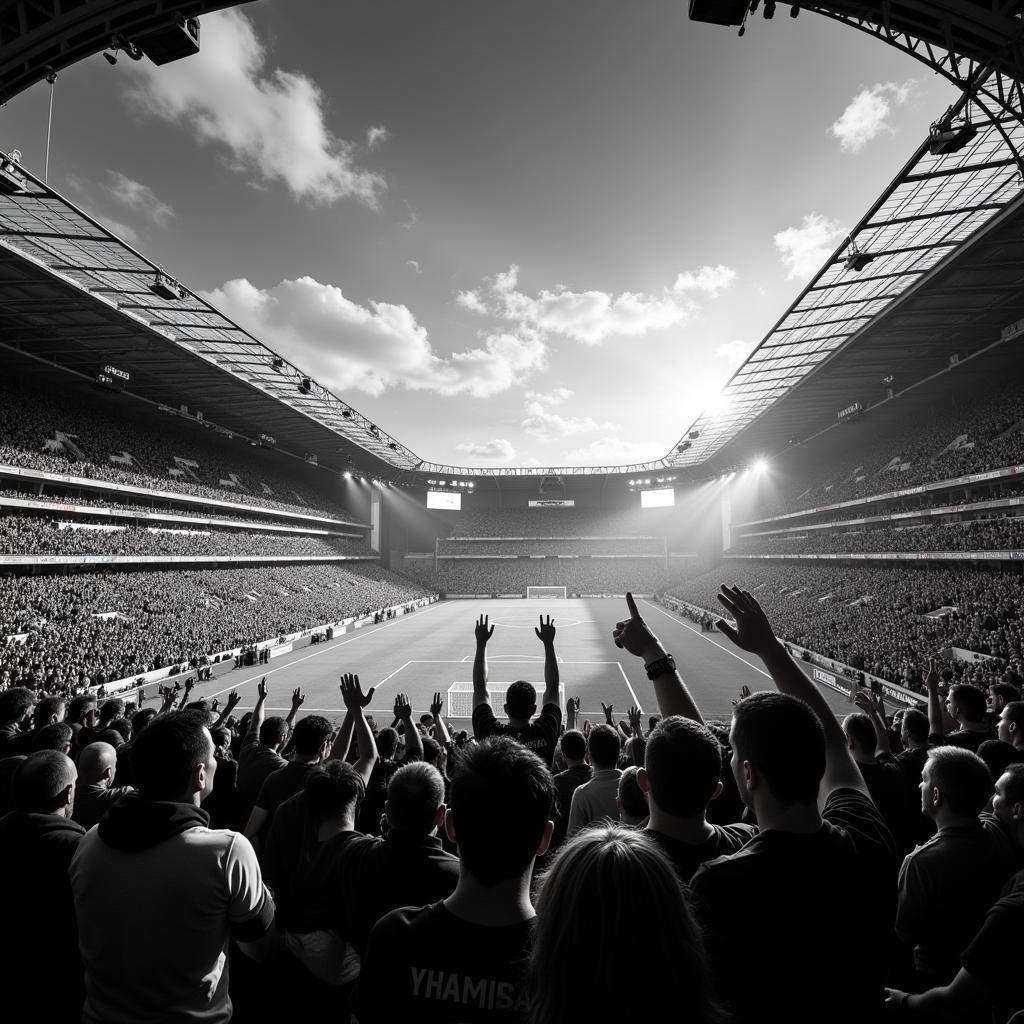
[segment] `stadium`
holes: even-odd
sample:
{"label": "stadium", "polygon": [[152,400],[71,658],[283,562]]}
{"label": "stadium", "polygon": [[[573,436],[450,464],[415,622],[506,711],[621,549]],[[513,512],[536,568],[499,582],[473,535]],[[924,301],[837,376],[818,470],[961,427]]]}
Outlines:
{"label": "stadium", "polygon": [[[1024,1020],[1014,969],[1024,952],[1024,50],[1020,3],[694,1],[639,11],[566,5],[371,5],[329,13],[309,4],[133,0],[0,0],[0,846],[9,916],[0,963],[48,1020],[98,1022],[301,1019],[552,1022],[678,1006],[686,1021]],[[802,138],[815,99],[788,67],[812,40],[838,77],[872,56],[823,156]],[[789,107],[771,124],[710,101],[726,69],[755,110]],[[358,144],[340,95],[364,73],[374,78]],[[457,177],[438,125],[464,125],[478,113]],[[549,258],[543,280],[520,268],[516,249]],[[630,130],[645,141],[619,166],[610,152]],[[657,284],[652,264],[683,260],[673,285]],[[652,93],[700,84],[702,102]],[[616,106],[630,76],[642,101]]]}

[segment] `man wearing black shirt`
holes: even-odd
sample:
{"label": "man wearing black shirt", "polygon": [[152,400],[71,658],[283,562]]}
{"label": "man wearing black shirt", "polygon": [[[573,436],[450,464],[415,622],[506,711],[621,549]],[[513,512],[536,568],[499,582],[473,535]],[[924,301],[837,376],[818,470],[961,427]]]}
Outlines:
{"label": "man wearing black shirt", "polygon": [[450,838],[459,844],[460,874],[456,889],[449,898],[421,909],[401,908],[382,918],[372,930],[362,966],[356,1014],[361,1024],[411,1020],[432,1024],[444,1022],[491,1022],[501,1024],[525,1021],[528,1007],[524,977],[535,913],[530,898],[530,880],[535,858],[546,851],[551,836],[554,787],[550,773],[537,756],[508,737],[493,737],[465,750],[453,773],[450,805],[444,821]]}
{"label": "man wearing black shirt", "polygon": [[504,709],[508,717],[508,724],[498,723],[493,713],[487,688],[487,670],[486,647],[495,627],[488,627],[488,616],[480,616],[475,628],[476,650],[473,671],[473,708],[472,717],[475,736],[479,740],[494,735],[508,735],[535,752],[550,769],[552,765],[561,723],[561,709],[559,703],[559,671],[554,648],[555,628],[549,617],[540,616],[540,627],[534,630],[544,647],[545,655],[544,675],[545,687],[541,715],[531,722],[536,712],[536,689],[531,683],[521,680],[512,683],[507,691]]}
{"label": "man wearing black shirt", "polygon": [[929,664],[929,672],[925,682],[928,694],[929,742],[933,745],[949,745],[963,747],[975,753],[985,739],[996,738],[995,729],[986,721],[987,707],[986,695],[982,690],[969,684],[956,684],[950,687],[944,711],[941,705],[938,688],[939,679],[937,662],[933,658]]}
{"label": "man wearing black shirt", "polygon": [[585,761],[587,744],[586,739],[582,733],[575,729],[569,729],[561,737],[561,751],[568,768],[554,776],[556,792],[555,826],[550,849],[555,850],[565,841],[573,791],[591,779],[592,769]]}

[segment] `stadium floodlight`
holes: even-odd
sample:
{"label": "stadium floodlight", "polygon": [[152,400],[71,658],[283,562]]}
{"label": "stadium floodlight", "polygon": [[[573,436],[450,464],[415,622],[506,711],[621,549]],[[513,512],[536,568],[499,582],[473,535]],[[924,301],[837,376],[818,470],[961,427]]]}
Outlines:
{"label": "stadium floodlight", "polygon": [[348,419],[352,417],[352,411],[347,408],[343,409],[341,414],[343,418]]}
{"label": "stadium floodlight", "polygon": [[751,467],[755,473],[761,474],[767,470],[768,466],[767,460],[760,458],[755,460]]}
{"label": "stadium floodlight", "polygon": [[848,249],[844,264],[845,269],[857,272],[861,271],[871,262],[877,257],[875,255],[859,249],[851,236],[848,240]]}
{"label": "stadium floodlight", "polygon": [[352,474],[351,472],[346,470],[343,474],[344,479],[348,480],[352,478]]}
{"label": "stadium floodlight", "polygon": [[958,124],[953,123],[951,115],[952,108],[948,108],[944,116],[932,124],[929,129],[929,139],[928,150],[931,155],[945,155],[957,152],[969,144],[977,136],[977,130],[969,120],[964,120]]}
{"label": "stadium floodlight", "polygon": [[302,377],[297,386],[300,393],[307,395],[311,393],[312,389],[312,381],[307,377]]}
{"label": "stadium floodlight", "polygon": [[112,52],[104,52],[103,56],[109,65],[114,66],[117,64],[117,58],[116,56],[117,50],[116,46]]}
{"label": "stadium floodlight", "polygon": [[276,370],[282,369],[285,365],[285,360],[280,357],[274,357],[271,363],[272,367]]}
{"label": "stadium floodlight", "polygon": [[688,439],[695,440],[699,438],[701,433],[699,430],[691,430],[688,434]]}

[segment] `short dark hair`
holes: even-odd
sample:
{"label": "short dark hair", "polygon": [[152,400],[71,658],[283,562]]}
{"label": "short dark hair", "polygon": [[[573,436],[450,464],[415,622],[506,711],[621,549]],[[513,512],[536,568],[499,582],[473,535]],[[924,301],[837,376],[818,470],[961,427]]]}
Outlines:
{"label": "short dark hair", "polygon": [[990,690],[993,695],[1003,698],[1004,704],[1021,700],[1021,690],[1016,686],[1007,682],[1000,682],[991,686]]}
{"label": "short dark hair", "polygon": [[310,715],[301,719],[296,723],[292,735],[292,742],[296,753],[303,757],[313,757],[330,738],[333,732],[333,726],[325,717],[318,715]]}
{"label": "short dark hair", "polygon": [[845,717],[842,724],[843,730],[848,739],[853,742],[856,747],[872,752],[876,749],[876,733],[871,720],[867,714],[860,712],[854,712]]}
{"label": "short dark hair", "polygon": [[387,759],[392,758],[396,750],[398,742],[398,734],[396,730],[390,727],[385,727],[380,730],[376,737],[376,744],[379,757],[383,759]]}
{"label": "short dark hair", "polygon": [[505,700],[505,707],[510,718],[519,718],[528,719],[535,713],[537,704],[537,694],[536,689],[530,682],[519,680],[512,683],[508,688]]}
{"label": "short dark hair", "polygon": [[132,722],[123,717],[119,717],[112,720],[108,725],[106,731],[112,731],[118,733],[124,742],[128,742],[131,738],[133,729]]}
{"label": "short dark hair", "polygon": [[441,745],[431,737],[427,736],[422,738],[423,755],[422,760],[428,764],[436,767],[439,761],[442,751]]}
{"label": "short dark hair", "polygon": [[37,751],[27,756],[15,768],[11,781],[12,793],[15,805],[21,811],[27,813],[52,813],[61,803],[58,798],[68,786],[75,781],[77,774],[73,764],[65,754],[51,749]]}
{"label": "short dark hair", "polygon": [[32,714],[33,724],[37,729],[50,724],[50,719],[55,715],[59,715],[60,709],[66,707],[64,698],[57,696],[49,696],[41,699],[37,702]]}
{"label": "short dark hair", "polygon": [[645,768],[649,782],[651,798],[660,810],[677,817],[689,817],[703,812],[721,778],[722,748],[715,736],[706,726],[678,715],[664,718],[646,739]]}
{"label": "short dark hair", "polygon": [[571,758],[577,761],[581,761],[585,758],[587,747],[587,739],[581,731],[574,729],[565,732],[561,738],[561,747],[563,755],[567,758]]}
{"label": "short dark hair", "polygon": [[394,827],[426,833],[433,827],[438,808],[444,804],[445,789],[443,779],[436,767],[419,760],[403,766],[392,776],[387,788],[387,811],[390,824]]}
{"label": "short dark hair", "polygon": [[994,784],[989,769],[981,757],[966,748],[947,745],[930,749],[925,768],[930,770],[930,785],[940,790],[944,799],[953,813],[962,816],[975,816],[981,813],[991,796]]}
{"label": "short dark hair", "polygon": [[97,702],[95,696],[88,694],[81,694],[71,699],[67,706],[67,720],[75,724],[84,724],[83,720],[87,709],[91,706],[95,707]]}
{"label": "short dark hair", "polygon": [[949,700],[955,700],[966,721],[972,723],[977,723],[983,721],[987,710],[987,701],[984,692],[977,687],[966,683],[959,683],[952,686],[949,691]]}
{"label": "short dark hair", "polygon": [[731,734],[732,744],[737,757],[754,765],[763,776],[768,788],[777,800],[784,804],[807,804],[816,801],[826,763],[826,751],[824,729],[813,709],[803,700],[787,694],[772,692],[758,692],[738,702],[734,710]]}
{"label": "short dark hair", "polygon": [[114,719],[123,716],[125,712],[126,705],[124,700],[117,698],[112,698],[104,701],[99,709],[101,726],[106,725]]}
{"label": "short dark hair", "polygon": [[912,742],[918,743],[927,741],[930,729],[927,715],[918,708],[909,708],[903,715],[903,726]]}
{"label": "short dark hair", "polygon": [[1024,764],[1020,763],[1008,765],[1002,775],[1008,778],[1005,790],[1006,798],[1010,804],[1024,804]]}
{"label": "short dark hair", "polygon": [[35,693],[26,687],[13,687],[0,693],[0,724],[14,724],[20,722],[35,704]]}
{"label": "short dark hair", "polygon": [[232,735],[231,730],[225,726],[220,726],[215,728],[211,728],[211,735],[214,741],[215,747],[222,747],[231,743]]}
{"label": "short dark hair", "polygon": [[354,814],[365,795],[365,786],[362,778],[351,765],[340,759],[329,759],[308,772],[304,786],[305,798],[314,820],[321,821],[342,813],[351,808]]}
{"label": "short dark hair", "polygon": [[1002,714],[1006,714],[1006,720],[1013,723],[1019,729],[1024,728],[1024,700],[1019,700],[1008,703],[1004,708]]}
{"label": "short dark hair", "polygon": [[43,751],[48,750],[61,752],[72,743],[74,735],[73,729],[65,722],[48,723],[33,733],[31,739],[31,746],[33,751]]}
{"label": "short dark hair", "polygon": [[133,736],[137,736],[152,720],[156,718],[158,713],[154,707],[140,708],[133,716],[131,720]]}
{"label": "short dark hair", "polygon": [[978,755],[985,763],[993,780],[998,779],[1009,765],[1022,761],[1022,754],[1013,744],[996,739],[989,739],[982,742],[977,751]]}
{"label": "short dark hair", "polygon": [[203,716],[193,711],[181,710],[158,716],[135,738],[131,748],[131,766],[136,785],[141,795],[149,800],[173,800],[179,797],[188,785],[195,766],[208,760],[212,751],[212,741]]}
{"label": "short dark hair", "polygon": [[497,736],[466,746],[452,773],[450,804],[456,831],[460,860],[474,877],[487,886],[521,875],[535,856],[554,805],[555,789],[551,773],[537,755],[509,737]]}
{"label": "short dark hair", "polygon": [[259,731],[259,742],[264,746],[271,747],[284,742],[288,731],[288,726],[286,720],[279,716],[273,716],[266,719],[262,724]]}
{"label": "short dark hair", "polygon": [[636,778],[639,769],[635,766],[630,766],[623,770],[618,783],[618,798],[622,810],[631,817],[637,819],[642,819],[649,814],[649,807],[644,793],[640,788]]}
{"label": "short dark hair", "polygon": [[620,751],[620,744],[618,734],[614,728],[606,724],[601,724],[592,728],[587,741],[587,746],[590,756],[591,762],[595,769],[610,769],[616,767]]}

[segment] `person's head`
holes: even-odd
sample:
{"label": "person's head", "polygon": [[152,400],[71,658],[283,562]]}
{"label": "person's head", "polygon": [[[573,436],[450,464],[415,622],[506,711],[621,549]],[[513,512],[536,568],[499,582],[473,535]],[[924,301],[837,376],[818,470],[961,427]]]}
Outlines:
{"label": "person's head", "polygon": [[211,793],[216,766],[213,741],[202,714],[181,710],[156,717],[136,738],[131,749],[131,764],[137,788],[144,799],[196,803]]}
{"label": "person's head", "polygon": [[450,803],[445,822],[449,838],[457,843],[462,867],[485,886],[520,877],[531,868],[535,857],[546,851],[553,826],[551,820],[555,791],[552,775],[538,756],[510,738],[498,736],[466,746],[452,773]]}
{"label": "person's head", "polygon": [[507,690],[504,710],[510,721],[529,721],[537,711],[537,696],[535,687],[530,682],[519,680],[512,683]]}
{"label": "person's head", "polygon": [[25,687],[13,687],[0,693],[0,725],[7,726],[21,724],[28,719],[35,703],[35,696],[32,690]]}
{"label": "person's head", "polygon": [[403,766],[392,777],[388,785],[385,811],[390,827],[432,835],[435,829],[443,824],[445,811],[444,799],[445,793],[444,781],[439,771],[431,765],[420,760]]}
{"label": "person's head", "polygon": [[299,720],[293,729],[292,740],[295,754],[299,760],[325,760],[330,751],[333,729],[329,720],[319,715],[309,715]]}
{"label": "person's head", "polygon": [[424,736],[422,740],[423,751],[422,760],[426,763],[440,770],[443,768],[443,757],[444,753],[443,749],[438,742],[429,736]]}
{"label": "person's head", "polygon": [[617,764],[620,751],[619,737],[615,729],[607,724],[602,724],[592,728],[587,739],[587,754],[589,762],[597,770],[603,770],[614,769]]}
{"label": "person's head", "polygon": [[1024,759],[1024,754],[1010,743],[995,739],[989,739],[981,743],[977,751],[978,755],[984,762],[993,780],[998,779],[1004,772],[1008,766]]}
{"label": "person's head", "polygon": [[112,698],[104,701],[100,706],[99,711],[99,728],[107,728],[114,719],[124,716],[126,704],[123,700],[116,698]]}
{"label": "person's head", "polygon": [[35,731],[31,737],[31,747],[33,751],[51,750],[70,755],[72,747],[74,734],[72,728],[65,722],[53,722]]}
{"label": "person's head", "polygon": [[533,944],[527,978],[531,1007],[530,1024],[562,1024],[566,1021],[622,1020],[636,1014],[636,996],[629,985],[608,984],[608,978],[672,978],[673,1016],[678,1019],[713,1024],[722,1018],[714,1000],[701,931],[671,863],[652,841],[639,831],[612,825],[586,829],[567,841],[539,883]]}
{"label": "person's head", "polygon": [[98,709],[96,699],[92,694],[84,694],[72,698],[67,707],[66,720],[71,723],[85,727],[96,728],[98,721]]}
{"label": "person's head", "polygon": [[630,766],[623,770],[618,782],[617,801],[620,822],[625,825],[637,825],[648,816],[649,810],[645,793],[640,787],[637,781],[637,775],[640,769],[635,766]]}
{"label": "person's head", "polygon": [[992,795],[993,785],[992,778],[984,761],[975,753],[964,748],[949,745],[932,748],[924,766],[920,788],[922,796],[921,812],[931,819],[968,819],[978,817]]}
{"label": "person's head", "polygon": [[745,802],[752,807],[759,797],[770,797],[781,806],[815,805],[826,762],[824,730],[813,709],[799,698],[777,692],[758,692],[738,702],[734,710],[730,732],[730,744],[732,748],[732,767],[739,791]]}
{"label": "person's head", "polygon": [[362,778],[351,765],[340,759],[331,759],[323,762],[308,773],[304,786],[305,798],[313,819],[319,825],[329,822],[352,821],[365,794],[365,788]]}
{"label": "person's head", "polygon": [[690,719],[678,715],[664,718],[647,738],[644,766],[637,775],[638,786],[649,796],[652,807],[673,817],[686,818],[703,815],[706,806],[721,793],[722,750],[718,741],[707,727]]}
{"label": "person's head", "polygon": [[116,773],[117,755],[115,748],[111,745],[104,742],[96,742],[88,745],[82,750],[79,756],[78,767],[80,785],[97,785],[107,788],[112,784]]}
{"label": "person's head", "polygon": [[961,724],[977,724],[983,722],[987,708],[987,702],[985,693],[977,687],[966,683],[959,683],[950,687],[947,699],[947,708],[951,717]]}
{"label": "person's head", "polygon": [[63,697],[54,696],[41,698],[36,704],[32,714],[32,722],[33,728],[38,729],[48,725],[64,721],[66,714],[66,705]]}
{"label": "person's head", "polygon": [[1000,682],[989,686],[989,692],[992,710],[998,714],[1006,705],[1012,702],[1021,700],[1021,692],[1018,687],[1008,682]]}
{"label": "person's head", "polygon": [[273,716],[264,720],[259,731],[259,741],[262,746],[277,751],[283,745],[287,737],[288,727],[286,720],[279,716]]}
{"label": "person's head", "polygon": [[1024,701],[1014,701],[1005,705],[1000,713],[998,724],[998,738],[1019,747],[1024,747]]}
{"label": "person's head", "polygon": [[137,736],[157,715],[158,711],[154,708],[140,708],[131,719],[132,731],[133,737]]}
{"label": "person's head", "polygon": [[385,727],[379,731],[376,737],[376,743],[378,752],[378,756],[382,759],[393,759],[397,747],[398,739],[398,734],[396,730],[390,727]]}
{"label": "person's head", "polygon": [[995,783],[995,794],[993,798],[993,812],[1006,829],[1016,834],[1018,843],[1024,846],[1024,764],[1017,763],[1007,767]]}
{"label": "person's head", "polygon": [[41,750],[28,755],[15,769],[12,781],[12,789],[15,806],[20,812],[55,814],[70,818],[73,808],[77,772],[74,764],[66,754],[52,750]]}
{"label": "person's head", "polygon": [[231,730],[225,726],[220,726],[211,729],[211,734],[215,747],[216,752],[220,757],[230,756],[232,735]]}
{"label": "person's head", "polygon": [[850,750],[855,759],[862,760],[874,760],[874,751],[876,747],[876,738],[875,731],[870,718],[864,713],[857,712],[847,715],[843,721],[842,726]]}
{"label": "person's head", "polygon": [[917,708],[909,708],[903,714],[901,726],[901,740],[907,748],[927,743],[929,731],[929,722],[926,714]]}
{"label": "person's head", "polygon": [[574,729],[565,731],[561,738],[561,750],[568,766],[576,766],[584,763],[587,749],[587,739],[581,731]]}
{"label": "person's head", "polygon": [[128,742],[131,740],[133,728],[132,721],[124,717],[119,717],[112,720],[104,731],[117,733],[123,742]]}

